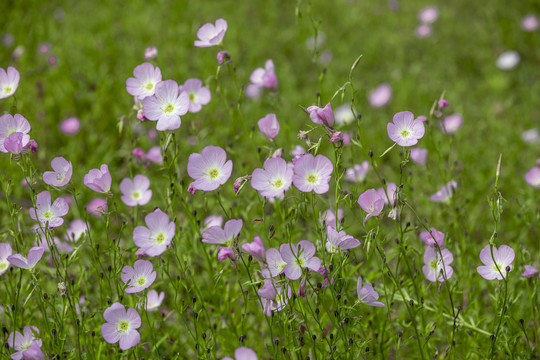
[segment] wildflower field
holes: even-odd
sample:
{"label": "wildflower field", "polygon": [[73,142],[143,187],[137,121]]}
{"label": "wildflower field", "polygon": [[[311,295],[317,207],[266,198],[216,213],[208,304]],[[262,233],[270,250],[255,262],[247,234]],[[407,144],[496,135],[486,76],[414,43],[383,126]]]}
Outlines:
{"label": "wildflower field", "polygon": [[511,1],[336,0],[332,1],[37,1],[0,1],[0,230],[0,359],[539,359],[540,182],[540,25],[540,2],[533,0]]}

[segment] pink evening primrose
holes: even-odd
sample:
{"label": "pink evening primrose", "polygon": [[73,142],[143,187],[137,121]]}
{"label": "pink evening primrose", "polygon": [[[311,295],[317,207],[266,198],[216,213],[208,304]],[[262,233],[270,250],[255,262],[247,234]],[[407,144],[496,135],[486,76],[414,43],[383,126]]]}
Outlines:
{"label": "pink evening primrose", "polygon": [[378,292],[374,290],[373,285],[369,284],[362,286],[362,278],[358,276],[357,285],[357,293],[359,300],[367,305],[378,307],[383,307],[386,305],[381,302],[377,301],[379,297]]}
{"label": "pink evening primrose", "polygon": [[8,257],[12,255],[12,249],[9,243],[0,243],[0,275],[4,274],[8,269],[10,264],[9,260],[8,262]]}
{"label": "pink evening primrose", "polygon": [[211,191],[215,190],[221,185],[225,184],[229,178],[232,172],[232,168],[233,164],[231,160],[226,161],[226,152],[221,147],[213,146],[207,146],[199,153],[194,153],[189,156],[187,169],[188,175],[196,181],[191,184],[195,190]]}
{"label": "pink evening primrose", "polygon": [[85,222],[81,219],[74,219],[70,224],[66,232],[65,239],[71,242],[77,242],[88,230],[88,228]]}
{"label": "pink evening primrose", "polygon": [[208,104],[211,99],[211,93],[209,88],[203,86],[201,79],[192,78],[185,81],[185,83],[179,87],[179,93],[187,93],[189,101],[189,106],[188,111],[192,113],[199,112],[202,108],[202,106]]}
{"label": "pink evening primrose", "polygon": [[425,8],[424,8],[420,11],[418,15],[418,19],[421,23],[426,24],[431,24],[437,20],[439,16],[439,11],[437,7],[435,6],[429,6]]}
{"label": "pink evening primrose", "polygon": [[452,134],[458,131],[461,127],[463,123],[463,117],[459,114],[451,114],[453,115],[446,116],[442,122],[442,129],[448,134]]}
{"label": "pink evening primrose", "polygon": [[215,25],[211,23],[205,23],[198,31],[196,36],[200,39],[194,41],[194,46],[199,47],[209,47],[221,44],[227,29],[228,25],[226,20],[222,19],[216,19]]}
{"label": "pink evening primrose", "polygon": [[42,257],[45,249],[42,245],[37,247],[34,247],[29,250],[27,258],[20,254],[16,254],[8,256],[7,259],[11,265],[24,269],[32,269]]}
{"label": "pink evening primrose", "polygon": [[226,222],[223,229],[219,226],[213,226],[209,228],[202,233],[202,242],[212,244],[220,244],[228,246],[231,245],[234,240],[239,234],[241,230],[243,225],[243,220],[232,219]]}
{"label": "pink evening primrose", "polygon": [[458,184],[453,180],[444,185],[439,191],[431,195],[429,199],[434,202],[443,202],[449,200],[453,195]]}
{"label": "pink evening primrose", "polygon": [[80,120],[76,117],[70,117],[65,119],[60,123],[59,127],[62,133],[66,135],[73,135],[77,134],[80,129]]}
{"label": "pink evening primrose", "polygon": [[416,148],[412,148],[410,153],[410,157],[413,162],[420,165],[424,165],[426,161],[428,151],[426,150],[428,149]]}
{"label": "pink evening primrose", "polygon": [[63,225],[64,220],[62,217],[68,213],[69,207],[65,200],[62,198],[57,198],[51,206],[51,196],[49,191],[44,191],[36,195],[36,208],[31,208],[29,211],[30,217],[34,220],[39,221],[44,226],[48,225],[49,229]]}
{"label": "pink evening primrose", "polygon": [[453,274],[453,269],[450,265],[453,261],[453,256],[451,252],[447,249],[441,249],[442,260],[438,250],[432,247],[426,247],[423,258],[424,262],[424,265],[422,269],[425,276],[429,281],[434,282],[438,281],[441,282],[445,281],[445,276],[448,280]]}
{"label": "pink evening primrose", "polygon": [[275,277],[283,272],[284,268],[287,264],[283,259],[279,251],[275,248],[271,248],[266,251],[265,257],[266,255],[266,263],[268,268],[262,269],[261,273],[263,277],[268,278]]}
{"label": "pink evening primrose", "polygon": [[201,231],[204,231],[208,229],[213,226],[216,226],[221,227],[223,223],[223,217],[219,215],[210,215],[204,219],[204,226]]}
{"label": "pink evening primrose", "polygon": [[162,81],[162,75],[159,67],[155,67],[150,63],[146,62],[137,66],[136,66],[133,72],[134,77],[126,79],[126,89],[129,94],[135,96],[138,100],[142,100],[147,97],[154,95],[156,89],[156,85]]}
{"label": "pink evening primrose", "polygon": [[11,137],[21,133],[19,142],[22,147],[26,146],[30,140],[30,136],[28,134],[32,128],[29,123],[21,114],[16,114],[13,116],[10,114],[5,114],[0,117],[0,151],[5,153],[10,152],[5,146],[5,142],[8,141],[8,143],[15,140],[14,138],[8,139]]}
{"label": "pink evening primrose", "polygon": [[163,163],[163,157],[161,153],[161,150],[159,146],[154,146],[149,149],[147,155],[146,153],[146,158],[152,162],[156,164],[160,164]]}
{"label": "pink evening primrose", "polygon": [[498,249],[493,245],[493,257],[492,255],[490,245],[488,244],[480,251],[480,259],[485,266],[478,266],[477,271],[485,280],[495,280],[493,279],[501,280],[507,276],[507,266],[511,269],[515,254],[514,250],[510,247],[506,245],[501,245]]}
{"label": "pink evening primrose", "polygon": [[430,36],[432,32],[432,29],[430,25],[428,24],[419,24],[415,30],[415,35],[419,38],[424,38]]}
{"label": "pink evening primrose", "polygon": [[274,69],[274,64],[272,60],[267,60],[265,64],[265,68],[258,68],[254,70],[250,77],[251,84],[248,85],[246,89],[246,95],[251,98],[257,98],[261,93],[261,89],[264,88],[272,89],[278,87],[278,80],[275,74]]}
{"label": "pink evening primrose", "polygon": [[381,84],[370,93],[369,98],[369,102],[372,107],[377,108],[383,107],[387,105],[390,101],[392,97],[392,90],[391,86],[387,83]]}
{"label": "pink evening primrose", "polygon": [[280,126],[275,114],[271,113],[260,119],[257,124],[261,133],[270,139],[274,139],[278,135],[280,128]]}
{"label": "pink evening primrose", "polygon": [[103,314],[104,318],[107,321],[101,327],[101,333],[105,341],[112,344],[119,342],[119,345],[122,350],[126,350],[136,345],[140,342],[140,335],[137,330],[141,325],[141,320],[140,316],[134,308],[130,308],[126,310],[125,306],[118,302],[116,302],[106,309]]}
{"label": "pink evening primrose", "polygon": [[263,306],[263,313],[268,316],[272,316],[273,312],[277,312],[284,309],[288,301],[292,297],[292,292],[290,287],[287,283],[284,287],[281,284],[275,283],[270,279],[265,279],[263,287],[258,290],[258,294],[261,298]]}
{"label": "pink evening primrose", "polygon": [[367,214],[364,220],[364,223],[371,217],[379,215],[383,208],[384,208],[385,202],[384,200],[375,189],[369,189],[362,193],[359,197],[357,202]]}
{"label": "pink evening primrose", "polygon": [[377,192],[379,195],[384,201],[385,205],[389,205],[393,208],[397,203],[397,202],[399,195],[399,190],[397,186],[394,182],[388,182],[386,185],[386,191],[384,187],[377,188]]}
{"label": "pink evening primrose", "polygon": [[160,131],[170,130],[174,130],[179,128],[181,124],[181,120],[180,116],[184,115],[188,112],[190,104],[188,92],[179,92],[179,87],[175,80],[167,80],[161,82],[156,85],[155,94],[152,96],[145,97],[142,101],[144,115],[148,120],[157,121],[156,129]]}
{"label": "pink evening primrose", "polygon": [[158,51],[157,47],[153,46],[149,46],[151,47],[146,47],[145,52],[143,58],[146,60],[150,60],[156,58],[158,55]]}
{"label": "pink evening primrose", "polygon": [[11,332],[8,338],[7,343],[9,347],[16,351],[15,353],[11,354],[11,359],[17,360],[26,359],[44,359],[43,354],[40,349],[42,345],[42,340],[34,337],[40,333],[38,327],[28,325],[24,327],[22,334],[18,331]]}
{"label": "pink evening primrose", "polygon": [[331,103],[328,103],[324,108],[320,108],[316,106],[311,106],[306,109],[309,114],[311,121],[316,124],[320,125],[324,124],[331,127],[334,123],[334,115],[331,107]]}
{"label": "pink evening primrose", "polygon": [[345,231],[340,231],[339,233],[332,227],[327,227],[327,237],[326,250],[330,253],[336,253],[340,250],[348,250],[360,246],[360,241],[345,233]]}
{"label": "pink evening primrose", "polygon": [[136,246],[140,248],[141,253],[150,256],[159,256],[165,251],[170,244],[175,234],[175,222],[169,222],[169,216],[158,208],[151,213],[145,216],[145,222],[148,227],[140,226],[136,227],[133,232],[133,240]]}
{"label": "pink evening primrose", "polygon": [[[520,276],[524,277],[529,278],[533,276],[538,274],[539,272],[535,267],[528,265],[524,265],[525,270],[523,274]],[[1,264],[0,262],[0,266],[1,268]]]}
{"label": "pink evening primrose", "polygon": [[427,231],[422,231],[419,236],[422,241],[428,246],[433,248],[436,242],[439,247],[442,247],[444,244],[444,240],[445,234],[432,227],[431,229],[430,227],[431,234]]}
{"label": "pink evening primrose", "polygon": [[131,207],[139,205],[144,205],[148,203],[151,199],[152,195],[152,190],[149,189],[150,185],[150,180],[146,176],[138,174],[133,179],[125,178],[121,181],[120,185],[120,189],[122,193],[121,199],[126,205]]}
{"label": "pink evening primrose", "polygon": [[91,169],[84,177],[84,184],[91,189],[97,192],[102,193],[108,193],[110,190],[112,179],[107,164],[102,164],[100,169]]}
{"label": "pink evening primrose", "polygon": [[356,164],[351,168],[347,168],[344,176],[343,179],[347,181],[354,182],[360,182],[364,180],[369,170],[369,161],[365,160],[362,164]]}
{"label": "pink evening primrose", "polygon": [[329,183],[333,169],[333,164],[325,155],[318,155],[315,157],[311,154],[306,154],[297,160],[294,166],[293,184],[302,192],[309,192],[313,191],[318,194],[326,193],[329,189]]}
{"label": "pink evening primrose", "polygon": [[283,260],[287,263],[283,270],[286,276],[291,280],[296,280],[300,278],[302,274],[302,269],[308,268],[312,271],[317,272],[321,265],[320,259],[314,256],[316,249],[314,245],[309,240],[302,240],[297,244],[288,243],[280,245],[280,253]]}
{"label": "pink evening primrose", "polygon": [[96,216],[97,217],[102,215],[108,211],[107,200],[103,198],[98,197],[93,199],[88,203],[86,205],[86,209],[92,216]]}
{"label": "pink evening primrose", "polygon": [[[250,255],[255,256],[261,259],[265,259],[265,249],[263,244],[259,236],[255,236],[252,243],[246,243],[242,244],[241,248]],[[0,264],[0,270],[1,268],[1,262]]]}
{"label": "pink evening primrose", "polygon": [[228,247],[219,247],[218,255],[217,257],[220,262],[224,261],[225,259],[230,258],[233,262],[235,259],[235,255],[233,249],[232,249]]}
{"label": "pink evening primrose", "polygon": [[55,157],[51,162],[51,166],[54,171],[48,171],[44,172],[43,177],[43,181],[47,184],[52,186],[61,187],[65,186],[70,180],[72,175],[72,164],[63,157]]}
{"label": "pink evening primrose", "polygon": [[141,291],[150,286],[154,281],[157,275],[156,271],[153,271],[153,266],[151,262],[146,260],[136,260],[133,267],[127,265],[122,268],[121,280],[129,286],[125,290],[126,293],[136,293]]}
{"label": "pink evening primrose", "polygon": [[536,189],[540,189],[540,167],[532,167],[525,175],[525,181],[532,187]]}
{"label": "pink evening primrose", "polygon": [[403,111],[395,114],[392,123],[388,123],[387,130],[389,137],[400,146],[411,146],[417,144],[419,139],[420,139],[424,136],[425,130],[423,122],[417,119],[414,119],[414,115],[409,111]]}
{"label": "pink evening primrose", "polygon": [[163,301],[165,296],[165,292],[158,293],[157,291],[152,289],[148,291],[146,299],[146,309],[149,313],[150,312],[157,310],[161,305]]}
{"label": "pink evening primrose", "polygon": [[[334,211],[331,209],[326,209],[320,216],[320,220],[324,220],[326,227],[330,227],[335,228],[336,226],[336,217]],[[337,213],[338,217],[337,221],[338,225],[342,222],[343,218],[343,209],[339,208],[338,207]]]}
{"label": "pink evening primrose", "polygon": [[271,198],[277,197],[283,199],[285,190],[286,192],[291,186],[293,178],[293,170],[283,158],[270,158],[264,162],[264,169],[255,169],[252,174],[251,181],[251,185],[255,190],[259,191],[260,195],[264,197]]}
{"label": "pink evening primrose", "polygon": [[258,360],[256,353],[251,349],[246,347],[240,347],[235,350],[234,357],[235,355],[234,359],[227,357],[222,358],[221,360]]}
{"label": "pink evening primrose", "polygon": [[18,71],[13,67],[7,67],[7,71],[0,67],[0,99],[6,98],[14,94],[17,89],[20,79],[20,75]]}
{"label": "pink evening primrose", "polygon": [[522,19],[521,26],[524,31],[531,32],[537,30],[540,24],[540,22],[537,16],[533,14],[528,14]]}

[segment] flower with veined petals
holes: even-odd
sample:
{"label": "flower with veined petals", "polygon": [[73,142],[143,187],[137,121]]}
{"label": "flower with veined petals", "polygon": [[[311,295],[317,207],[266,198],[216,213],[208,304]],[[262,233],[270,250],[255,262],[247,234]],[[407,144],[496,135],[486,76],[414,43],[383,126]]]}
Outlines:
{"label": "flower with veined petals", "polygon": [[228,25],[226,20],[222,19],[216,19],[215,25],[211,23],[207,23],[202,26],[198,29],[197,36],[200,39],[194,41],[194,46],[199,47],[209,47],[221,44],[227,29]]}
{"label": "flower with veined petals", "polygon": [[293,176],[293,169],[290,168],[285,160],[281,158],[270,158],[264,162],[264,169],[257,168],[253,171],[251,179],[251,186],[260,193],[261,196],[269,198],[277,197],[283,199],[285,190],[286,191],[291,187]]}
{"label": "flower with veined petals", "polygon": [[158,66],[154,67],[151,63],[146,62],[137,66],[136,66],[133,72],[134,77],[126,79],[126,89],[129,94],[135,96],[138,100],[142,100],[147,97],[154,95],[156,89],[156,85],[162,81],[162,75]]}
{"label": "flower with veined petals", "polygon": [[6,98],[14,94],[17,89],[20,79],[20,75],[18,71],[13,67],[7,67],[7,71],[0,67],[0,99]]}
{"label": "flower with veined petals", "polygon": [[210,215],[204,219],[204,226],[201,230],[201,232],[206,230],[213,226],[216,226],[221,227],[223,224],[223,216],[219,215]]}
{"label": "flower with veined petals", "polygon": [[348,250],[360,246],[360,241],[345,233],[345,231],[340,231],[339,233],[332,227],[327,227],[327,237],[326,250],[331,253],[338,253],[339,249],[344,250]]}
{"label": "flower with veined petals", "polygon": [[329,183],[333,169],[333,164],[325,155],[318,155],[315,157],[311,154],[306,154],[299,158],[294,165],[293,185],[303,192],[309,192],[313,191],[318,194],[326,193],[329,189]]}
{"label": "flower with veined petals", "polygon": [[235,358],[233,359],[229,357],[225,357],[220,360],[258,360],[256,353],[251,349],[246,347],[240,347],[236,349],[234,354]]}
{"label": "flower with veined petals", "polygon": [[9,268],[10,262],[8,261],[8,257],[12,255],[12,249],[9,243],[0,243],[0,275],[4,274],[7,270]]}
{"label": "flower with veined petals", "polygon": [[506,245],[501,245],[498,249],[494,245],[492,249],[488,243],[480,252],[480,259],[484,265],[477,267],[477,271],[485,280],[495,280],[493,279],[501,280],[507,276],[507,267],[513,268],[511,264],[514,260],[515,254],[514,250],[510,247]]}
{"label": "flower with veined petals", "polygon": [[306,109],[309,114],[311,121],[316,124],[321,125],[325,124],[331,127],[334,123],[334,115],[331,107],[331,103],[328,103],[324,108],[320,108],[317,106],[311,106]]}
{"label": "flower with veined petals", "polygon": [[120,182],[120,189],[123,195],[122,194],[121,200],[127,205],[132,207],[134,206],[147,204],[150,200],[152,196],[152,190],[149,189],[150,183],[149,179],[146,176],[138,174],[133,179],[125,178]]}
{"label": "flower with veined petals", "polygon": [[302,269],[307,268],[315,272],[319,270],[321,263],[320,259],[314,256],[316,249],[312,242],[306,240],[302,240],[297,244],[288,243],[280,245],[280,253],[283,260],[287,263],[283,270],[286,276],[291,280],[298,280],[302,274]]}
{"label": "flower with veined petals", "polygon": [[[39,335],[39,329],[34,326],[28,325],[24,327],[22,335],[19,331],[11,332],[8,338],[7,343],[9,347],[16,351],[15,353],[11,354],[11,359],[17,360],[26,359],[39,359],[39,357],[29,356],[35,354],[35,347],[37,346],[39,350],[42,345],[42,340],[35,337],[37,335]],[[41,359],[43,359],[43,355],[41,352]],[[30,354],[26,353],[29,351]]]}
{"label": "flower with veined petals", "polygon": [[155,95],[146,97],[142,101],[144,115],[148,120],[157,121],[156,128],[158,131],[173,130],[180,128],[181,120],[180,116],[185,115],[189,109],[189,96],[187,92],[179,92],[179,87],[175,80],[166,80],[157,84],[155,88]]}
{"label": "flower with veined petals", "polygon": [[136,260],[133,267],[127,265],[122,268],[121,280],[129,286],[125,290],[126,293],[136,293],[141,291],[150,286],[154,281],[157,275],[156,271],[153,271],[153,266],[151,262],[146,260]]}
{"label": "flower with veined petals", "polygon": [[5,141],[15,140],[9,137],[20,132],[23,135],[18,135],[21,137],[20,142],[22,147],[26,146],[30,140],[30,136],[26,134],[30,133],[31,127],[29,123],[26,118],[19,114],[15,114],[13,117],[11,114],[5,114],[0,117],[0,151],[5,153],[10,152],[5,146]]}
{"label": "flower with veined petals", "polygon": [[133,240],[136,246],[138,246],[141,253],[150,256],[159,256],[165,251],[170,244],[175,234],[175,222],[169,222],[169,216],[158,208],[151,213],[145,216],[145,222],[148,227],[140,226],[136,227],[133,232]]}
{"label": "flower with veined petals", "polygon": [[265,249],[263,244],[259,236],[255,236],[253,242],[249,243],[246,243],[242,244],[241,248],[250,255],[255,256],[259,258],[264,259],[265,255]]}
{"label": "flower with veined petals", "polygon": [[540,189],[540,167],[532,167],[525,175],[525,181],[532,187],[536,189]]}
{"label": "flower with veined petals", "polygon": [[226,161],[226,152],[221,147],[213,146],[207,146],[199,153],[194,153],[189,156],[187,169],[189,176],[195,180],[192,184],[194,189],[197,190],[210,191],[215,190],[221,185],[225,184],[229,178],[232,172],[232,168],[233,164],[231,160]]}
{"label": "flower with veined petals", "polygon": [[250,77],[251,84],[248,85],[246,89],[246,95],[251,98],[256,98],[261,95],[262,88],[266,88],[270,89],[278,87],[278,80],[274,70],[274,64],[272,60],[267,60],[265,63],[265,68],[258,68],[254,70]]}
{"label": "flower with veined petals", "polygon": [[275,114],[271,113],[260,119],[257,124],[261,133],[270,139],[274,139],[278,135],[280,128],[280,126]]}
{"label": "flower with veined petals", "polygon": [[31,208],[29,211],[30,217],[34,220],[39,221],[44,226],[48,225],[49,229],[60,226],[64,223],[63,215],[64,217],[69,212],[69,206],[63,198],[57,198],[51,206],[51,196],[49,191],[44,191],[36,195],[36,208]]}
{"label": "flower with veined petals", "polygon": [[387,131],[390,138],[400,146],[411,146],[417,144],[419,139],[420,139],[424,136],[425,130],[423,122],[417,119],[415,119],[413,113],[409,111],[403,111],[395,114],[392,123],[387,123]]}
{"label": "flower with veined petals", "polygon": [[265,255],[266,259],[266,263],[268,268],[263,268],[261,271],[262,276],[266,278],[276,277],[283,272],[284,268],[287,264],[282,258],[280,251],[274,248],[271,248],[267,250]]}
{"label": "flower with veined petals", "polygon": [[453,269],[450,265],[453,261],[453,255],[447,248],[441,249],[441,255],[437,249],[428,246],[425,250],[423,258],[424,262],[422,269],[425,276],[429,281],[434,282],[438,281],[441,282],[445,281],[445,275],[448,280],[453,274]]}
{"label": "flower with veined petals", "polygon": [[345,175],[342,180],[344,180],[352,182],[360,182],[364,180],[369,170],[369,161],[365,160],[362,164],[356,164],[351,168],[347,168],[346,171]]}
{"label": "flower with veined petals", "polygon": [[7,257],[7,259],[11,265],[24,269],[32,269],[42,257],[45,250],[43,246],[37,246],[39,247],[34,247],[29,250],[27,258],[20,254],[14,254]]}
{"label": "flower with veined petals", "polygon": [[140,335],[137,330],[141,325],[141,320],[140,316],[134,308],[130,308],[126,310],[125,306],[118,302],[116,302],[104,311],[103,316],[106,321],[101,327],[101,333],[106,342],[113,344],[119,341],[119,345],[122,350],[126,350],[136,345],[140,342]]}
{"label": "flower with veined petals", "polygon": [[211,99],[211,93],[209,88],[203,86],[201,79],[192,78],[185,81],[185,83],[179,87],[179,92],[182,93],[184,92],[188,94],[189,104],[188,111],[192,113],[199,112],[202,108],[202,106],[208,104]]}
{"label": "flower with veined petals", "polygon": [[[336,216],[333,210],[331,209],[326,209],[320,216],[319,220],[324,220],[326,227],[331,227],[336,228]],[[342,222],[343,218],[343,209],[339,208],[338,207],[337,213],[338,217],[337,219],[338,227],[341,222]]]}
{"label": "flower with veined petals", "polygon": [[378,307],[383,307],[386,305],[381,302],[377,301],[379,297],[378,292],[374,290],[373,286],[370,284],[366,284],[362,286],[362,278],[358,276],[357,285],[357,293],[359,300],[367,305]]}
{"label": "flower with veined petals", "polygon": [[291,287],[287,284],[284,286],[280,284],[275,282],[271,279],[266,279],[264,282],[263,287],[258,290],[258,294],[261,298],[263,306],[263,313],[268,316],[272,316],[272,313],[280,311],[284,309],[288,301],[292,295]]}
{"label": "flower with veined petals", "polygon": [[443,202],[450,199],[453,195],[454,192],[458,185],[456,181],[452,180],[445,185],[438,191],[435,193],[431,195],[429,199],[434,202]]}
{"label": "flower with veined petals", "polygon": [[51,165],[54,171],[48,171],[44,172],[43,177],[43,181],[47,184],[52,186],[61,187],[66,185],[70,181],[72,174],[72,164],[63,157],[56,157],[51,161]]}
{"label": "flower with veined petals", "polygon": [[242,228],[243,224],[243,220],[232,219],[226,222],[223,229],[219,226],[213,226],[202,232],[202,242],[212,244],[220,244],[229,246],[239,234]]}
{"label": "flower with veined petals", "polygon": [[369,189],[360,195],[357,202],[367,214],[364,220],[364,223],[371,217],[379,215],[383,208],[384,208],[385,202],[384,200],[375,189]]}
{"label": "flower with veined petals", "polygon": [[428,231],[422,231],[419,236],[422,241],[427,245],[430,247],[434,247],[435,243],[440,247],[444,246],[444,242],[445,234],[432,227],[431,229],[430,227],[430,232]]}
{"label": "flower with veined petals", "polygon": [[84,184],[91,189],[97,192],[102,193],[106,193],[110,191],[111,184],[112,180],[107,164],[102,164],[100,169],[91,169],[84,177]]}

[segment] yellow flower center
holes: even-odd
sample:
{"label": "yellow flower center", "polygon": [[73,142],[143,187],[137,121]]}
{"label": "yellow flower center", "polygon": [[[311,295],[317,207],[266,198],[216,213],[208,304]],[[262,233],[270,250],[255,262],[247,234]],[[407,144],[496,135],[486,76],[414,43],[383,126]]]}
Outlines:
{"label": "yellow flower center", "polygon": [[277,189],[281,188],[284,184],[284,182],[282,178],[277,178],[279,179],[276,179],[272,182],[271,183],[272,186]]}
{"label": "yellow flower center", "polygon": [[493,270],[497,273],[499,273],[499,269],[502,272],[504,272],[503,265],[500,263],[495,263],[493,266]]}
{"label": "yellow flower center", "polygon": [[154,84],[150,82],[148,82],[145,86],[144,85],[145,89],[149,91],[153,89],[154,88]]}
{"label": "yellow flower center", "polygon": [[1,271],[5,270],[8,266],[8,261],[6,260],[2,261],[0,261],[0,271]]}
{"label": "yellow flower center", "polygon": [[211,179],[213,180],[219,177],[220,173],[219,169],[216,167],[212,168],[207,171],[207,176]]}
{"label": "yellow flower center", "polygon": [[45,220],[49,220],[53,218],[53,213],[51,211],[47,211],[43,213],[43,216]]}
{"label": "yellow flower center", "polygon": [[437,259],[433,259],[430,263],[430,268],[434,270],[437,270],[438,266],[438,264]]}
{"label": "yellow flower center", "polygon": [[307,183],[314,185],[318,183],[318,175],[314,173],[311,173],[307,175],[306,180]]}
{"label": "yellow flower center", "polygon": [[173,112],[175,108],[174,105],[175,104],[169,103],[164,107],[162,109],[163,112],[168,114]]}
{"label": "yellow flower center", "polygon": [[130,327],[130,323],[126,320],[122,320],[117,323],[116,330],[120,333],[127,333]]}
{"label": "yellow flower center", "polygon": [[403,138],[408,138],[411,134],[409,130],[407,129],[402,129],[400,133],[400,136]]}
{"label": "yellow flower center", "polygon": [[56,180],[59,182],[63,182],[65,179],[65,175],[60,173],[57,173],[56,176]]}
{"label": "yellow flower center", "polygon": [[155,236],[154,240],[156,244],[160,244],[164,242],[165,240],[165,236],[164,234],[160,232],[157,236]]}
{"label": "yellow flower center", "polygon": [[139,286],[143,286],[145,285],[147,281],[145,277],[143,276],[138,277],[135,281],[135,283]]}
{"label": "yellow flower center", "polygon": [[295,264],[299,267],[304,268],[305,266],[305,260],[303,258],[299,257],[296,259],[295,260]]}
{"label": "yellow flower center", "polygon": [[132,194],[132,198],[138,200],[136,199],[140,199],[142,195],[140,191],[134,191]]}
{"label": "yellow flower center", "polygon": [[190,102],[193,102],[194,101],[196,96],[195,93],[191,92],[189,94],[189,98]]}
{"label": "yellow flower center", "polygon": [[10,86],[8,85],[3,88],[3,92],[4,94],[8,94],[11,93],[13,88]]}

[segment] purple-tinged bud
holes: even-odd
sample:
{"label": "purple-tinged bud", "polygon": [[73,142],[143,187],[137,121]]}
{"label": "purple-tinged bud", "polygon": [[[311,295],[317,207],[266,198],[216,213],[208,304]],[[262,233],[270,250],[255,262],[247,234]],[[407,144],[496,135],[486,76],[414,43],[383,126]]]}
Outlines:
{"label": "purple-tinged bud", "polygon": [[218,52],[217,56],[217,60],[219,65],[224,65],[230,62],[231,62],[231,57],[229,53],[227,51],[223,50],[223,51]]}

